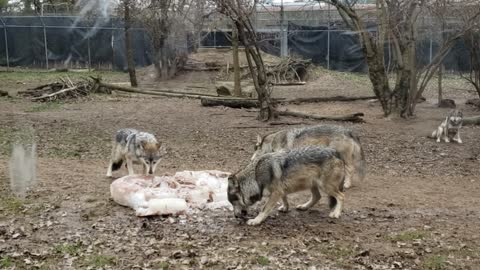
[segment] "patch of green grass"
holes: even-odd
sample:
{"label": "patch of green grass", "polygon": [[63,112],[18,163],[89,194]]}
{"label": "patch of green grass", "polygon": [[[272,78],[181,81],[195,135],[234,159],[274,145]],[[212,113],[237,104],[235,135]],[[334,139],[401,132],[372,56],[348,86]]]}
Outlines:
{"label": "patch of green grass", "polygon": [[62,107],[62,103],[53,101],[54,102],[48,102],[35,104],[33,105],[29,108],[24,111],[26,112],[42,112],[56,110],[61,108]]}
{"label": "patch of green grass", "polygon": [[478,249],[459,249],[461,250],[454,251],[452,252],[454,256],[458,257],[465,258],[469,257],[475,259],[480,259],[480,250]]}
{"label": "patch of green grass", "polygon": [[156,265],[156,269],[163,270],[168,270],[170,266],[168,262],[164,261],[162,261],[157,264]]}
{"label": "patch of green grass", "polygon": [[267,257],[263,256],[259,256],[254,259],[254,261],[255,263],[263,266],[266,266],[270,264],[270,260]]}
{"label": "patch of green grass", "polygon": [[447,257],[443,255],[433,255],[431,256],[426,258],[423,264],[423,268],[427,270],[441,270],[446,268],[446,265]]}
{"label": "patch of green grass", "polygon": [[326,254],[328,257],[333,258],[341,258],[345,259],[350,257],[354,255],[354,251],[353,250],[349,248],[339,247],[336,247],[332,248],[326,248],[321,251]]}
{"label": "patch of green grass", "polygon": [[79,255],[82,246],[78,243],[74,244],[64,243],[65,244],[60,244],[54,247],[54,251],[59,254],[65,255],[67,254],[71,256],[75,256]]}
{"label": "patch of green grass", "polygon": [[31,144],[34,140],[34,130],[31,126],[23,125],[15,125],[13,126],[6,126],[0,127],[0,154],[6,155],[11,153],[12,149],[12,145],[16,142],[23,144]]}
{"label": "patch of green grass", "polygon": [[24,207],[24,201],[21,200],[13,196],[9,195],[5,196],[0,196],[1,197],[0,202],[0,209],[2,209],[4,213],[9,214],[18,214],[23,211]]}
{"label": "patch of green grass", "polygon": [[100,268],[107,266],[115,265],[117,260],[116,257],[103,255],[92,255],[87,258],[87,262],[88,266],[94,267],[95,269]]}
{"label": "patch of green grass", "polygon": [[387,239],[393,242],[402,242],[411,241],[419,239],[423,239],[427,236],[425,232],[421,231],[417,231],[416,230],[412,231],[406,231],[396,234],[387,236]]}
{"label": "patch of green grass", "polygon": [[2,258],[1,256],[0,263],[0,268],[2,269],[11,268],[13,266],[13,262],[12,258],[11,258],[8,256],[3,256]]}

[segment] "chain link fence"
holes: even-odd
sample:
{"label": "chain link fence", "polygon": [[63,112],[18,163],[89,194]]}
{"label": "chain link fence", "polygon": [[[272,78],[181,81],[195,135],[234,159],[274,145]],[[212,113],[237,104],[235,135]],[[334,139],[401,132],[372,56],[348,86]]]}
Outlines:
{"label": "chain link fence", "polygon": [[[123,23],[121,19],[113,18],[106,20],[99,26],[97,22],[72,16],[0,16],[0,66],[8,67],[67,68],[85,68],[126,70],[127,66],[125,52]],[[274,6],[258,5],[252,17],[252,22],[257,29],[262,49],[268,53],[283,57],[296,55],[310,59],[317,64],[333,70],[360,72],[366,71],[363,54],[356,33],[349,30],[344,24],[336,9],[329,5],[310,4],[293,6]],[[218,14],[213,16],[205,24],[200,40],[192,41],[200,48],[217,48],[230,47],[231,22]],[[434,31],[435,27],[434,19],[427,15],[420,17],[417,43],[417,61],[423,65],[430,62],[438,50],[441,31]],[[136,65],[140,67],[151,65],[154,55],[150,39],[145,30],[137,27],[133,30],[134,56]],[[462,71],[468,68],[468,52],[460,39],[443,62],[447,70]],[[374,35],[376,29],[374,18],[368,21],[368,12],[372,10],[372,5],[359,5],[358,14],[367,18],[369,29]],[[388,41],[385,45],[385,54],[389,69],[392,65],[392,50]]]}

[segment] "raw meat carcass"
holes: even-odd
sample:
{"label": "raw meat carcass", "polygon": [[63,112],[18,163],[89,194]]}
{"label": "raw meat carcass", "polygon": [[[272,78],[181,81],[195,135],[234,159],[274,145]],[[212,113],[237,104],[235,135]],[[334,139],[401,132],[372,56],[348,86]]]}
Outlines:
{"label": "raw meat carcass", "polygon": [[121,205],[133,208],[138,216],[165,215],[176,215],[190,212],[201,209],[214,209],[221,208],[230,209],[232,205],[228,202],[227,195],[228,177],[229,173],[217,171],[184,171],[178,172],[172,176],[163,176],[157,177],[141,175],[132,175],[123,177],[116,180],[110,186],[111,195],[114,201]]}

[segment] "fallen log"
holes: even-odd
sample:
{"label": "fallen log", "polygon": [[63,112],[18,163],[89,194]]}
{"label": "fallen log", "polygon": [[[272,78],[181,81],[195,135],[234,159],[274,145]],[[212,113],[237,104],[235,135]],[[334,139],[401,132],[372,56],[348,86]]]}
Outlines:
{"label": "fallen log", "polygon": [[287,111],[277,111],[278,115],[283,116],[289,116],[302,118],[320,120],[342,121],[357,122],[366,122],[360,117],[364,117],[364,113],[357,113],[345,115],[337,116],[323,116],[307,114],[298,112],[294,112],[286,110]]}
{"label": "fallen log", "polygon": [[201,97],[201,105],[206,107],[223,106],[233,108],[255,108],[259,106],[258,100],[250,99],[227,98],[207,98],[203,97],[202,99]]}
{"label": "fallen log", "polygon": [[305,103],[324,102],[329,102],[336,101],[345,102],[349,101],[366,100],[377,99],[377,97],[375,96],[364,96],[354,97],[338,96],[335,96],[331,97],[320,97],[302,98],[298,98],[287,100],[286,99],[285,103],[299,104],[297,103]]}
{"label": "fallen log", "polygon": [[[148,91],[161,93],[165,93],[182,94],[197,95],[201,96],[214,97],[218,97],[218,95],[212,94],[195,92],[183,91],[168,90],[164,89],[147,88],[143,88],[142,91]],[[133,88],[135,90],[139,88]]]}
{"label": "fallen log", "polygon": [[122,86],[106,83],[104,83],[98,80],[96,80],[96,84],[97,83],[99,87],[103,87],[112,90],[131,93],[140,94],[144,94],[161,96],[172,97],[179,97],[184,98],[182,97],[190,98],[199,99],[203,97],[215,97],[215,95],[207,94],[203,94],[188,92],[180,92],[165,90],[156,91],[150,90],[145,90]]}
{"label": "fallen log", "polygon": [[[206,107],[223,106],[233,108],[246,108],[244,109],[253,108],[257,108],[259,105],[258,100],[254,98],[246,98],[226,97],[202,97],[201,100],[201,104]],[[285,100],[284,98],[276,98],[272,100],[274,101],[273,102],[277,103],[281,102]]]}
{"label": "fallen log", "polygon": [[480,108],[480,99],[476,98],[477,99],[468,99],[466,102],[467,105],[470,105]]}
{"label": "fallen log", "polygon": [[480,116],[472,116],[474,117],[469,117],[463,118],[463,125],[480,125]]}
{"label": "fallen log", "polygon": [[299,81],[297,82],[273,82],[272,84],[276,86],[291,86],[304,85],[307,83],[303,81]]}

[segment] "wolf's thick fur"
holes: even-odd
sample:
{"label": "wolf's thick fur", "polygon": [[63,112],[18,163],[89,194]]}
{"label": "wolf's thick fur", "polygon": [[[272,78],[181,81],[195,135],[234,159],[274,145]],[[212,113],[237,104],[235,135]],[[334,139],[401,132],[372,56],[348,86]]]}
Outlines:
{"label": "wolf's thick fur", "polygon": [[343,186],[345,175],[344,163],[339,152],[332,148],[326,148],[315,146],[269,153],[253,160],[248,166],[229,177],[228,190],[228,199],[233,206],[236,217],[244,217],[247,212],[247,207],[261,200],[264,195],[268,194],[268,200],[256,218],[246,221],[250,225],[257,225],[263,222],[275,206],[278,201],[282,199],[284,204],[281,210],[288,210],[287,194],[310,189],[312,194],[310,200],[304,204],[297,206],[298,210],[307,210],[320,200],[320,190],[329,196],[332,210],[329,216],[333,218],[338,218],[342,211],[344,199]]}
{"label": "wolf's thick fur", "polygon": [[447,115],[444,121],[438,126],[436,130],[433,131],[430,137],[436,139],[436,142],[440,142],[442,137],[447,144],[451,140],[455,141],[461,144],[462,142],[460,135],[460,130],[462,126],[463,122],[463,113],[458,110],[451,110]]}
{"label": "wolf's thick fur", "polygon": [[153,134],[132,129],[121,129],[117,131],[114,141],[111,158],[107,173],[107,177],[112,177],[112,171],[120,169],[125,160],[129,175],[134,175],[133,167],[133,163],[141,163],[143,166],[145,174],[153,174],[163,154],[164,150]]}
{"label": "wolf's thick fur", "polygon": [[345,184],[345,188],[351,187],[353,175],[356,175],[356,181],[361,181],[365,177],[366,171],[366,164],[364,155],[359,138],[352,130],[341,126],[331,125],[318,125],[309,127],[284,130],[269,134],[263,137],[258,136],[254,154],[251,160],[263,154],[282,150],[283,149],[293,149],[310,145],[327,146],[335,149],[341,154],[342,158],[345,162],[346,175]]}

